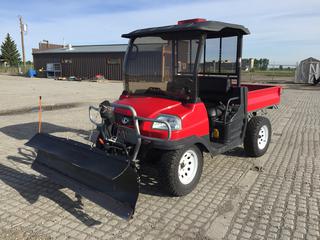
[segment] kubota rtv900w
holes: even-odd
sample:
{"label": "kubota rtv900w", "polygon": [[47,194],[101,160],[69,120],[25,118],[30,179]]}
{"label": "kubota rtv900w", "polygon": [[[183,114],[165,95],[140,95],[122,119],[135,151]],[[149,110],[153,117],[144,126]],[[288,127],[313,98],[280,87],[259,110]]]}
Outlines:
{"label": "kubota rtv900w", "polygon": [[[43,134],[36,135],[26,144],[39,150],[32,168],[56,182],[71,189],[124,218],[129,218],[133,215],[139,191],[139,174],[138,167],[142,160],[147,161],[157,156],[162,188],[173,196],[186,195],[194,189],[199,181],[203,166],[203,152],[208,152],[213,155],[225,152],[243,144],[248,156],[259,157],[267,151],[271,136],[271,126],[268,119],[257,115],[259,110],[272,107],[280,103],[281,88],[277,86],[255,85],[240,85],[242,45],[243,36],[250,33],[244,26],[201,19],[179,21],[177,25],[137,30],[122,36],[130,39],[124,61],[124,91],[118,100],[112,103],[105,101],[97,107],[90,107],[90,120],[96,125],[99,132],[95,148],[74,141]],[[91,115],[94,110],[100,113],[101,121],[96,123]]]}

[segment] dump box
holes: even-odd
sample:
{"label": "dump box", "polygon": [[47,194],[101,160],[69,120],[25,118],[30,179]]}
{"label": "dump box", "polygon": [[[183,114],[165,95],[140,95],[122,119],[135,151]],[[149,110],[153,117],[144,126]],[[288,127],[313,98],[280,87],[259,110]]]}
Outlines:
{"label": "dump box", "polygon": [[244,86],[248,88],[247,104],[247,111],[249,112],[253,112],[262,109],[274,106],[280,104],[280,98],[282,91],[282,87],[280,86],[265,85],[249,84],[242,84],[242,86]]}

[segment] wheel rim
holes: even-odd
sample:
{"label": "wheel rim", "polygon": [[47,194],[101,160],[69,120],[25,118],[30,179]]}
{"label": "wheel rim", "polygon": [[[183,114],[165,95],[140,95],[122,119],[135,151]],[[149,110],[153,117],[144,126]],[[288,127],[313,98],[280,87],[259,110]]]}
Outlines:
{"label": "wheel rim", "polygon": [[258,142],[258,148],[261,150],[263,150],[266,146],[268,142],[269,133],[268,133],[269,131],[267,126],[265,124],[264,127],[263,125],[259,131]]}
{"label": "wheel rim", "polygon": [[195,151],[191,150],[187,150],[182,156],[179,163],[178,172],[179,179],[182,184],[186,185],[190,183],[191,183],[195,176],[198,168],[198,157]]}

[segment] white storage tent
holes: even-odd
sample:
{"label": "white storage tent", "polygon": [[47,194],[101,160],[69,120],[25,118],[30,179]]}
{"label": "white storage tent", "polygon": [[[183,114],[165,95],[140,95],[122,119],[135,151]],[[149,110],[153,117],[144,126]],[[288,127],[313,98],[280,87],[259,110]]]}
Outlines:
{"label": "white storage tent", "polygon": [[310,58],[303,60],[300,62],[296,69],[295,80],[296,83],[305,83],[312,84],[316,83],[316,81],[320,79],[320,60],[310,57]]}

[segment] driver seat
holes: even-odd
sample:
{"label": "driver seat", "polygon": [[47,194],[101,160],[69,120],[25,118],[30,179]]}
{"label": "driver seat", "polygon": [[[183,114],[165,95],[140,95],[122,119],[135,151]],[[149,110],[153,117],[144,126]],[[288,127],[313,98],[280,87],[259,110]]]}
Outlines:
{"label": "driver seat", "polygon": [[222,116],[225,110],[225,105],[230,97],[231,83],[231,79],[227,77],[209,77],[205,76],[203,77],[199,77],[199,96],[206,106],[207,111],[209,118],[218,118]]}
{"label": "driver seat", "polygon": [[209,117],[212,118],[216,119],[222,116],[225,109],[224,110],[224,105],[214,105],[210,106],[206,105],[207,112]]}

